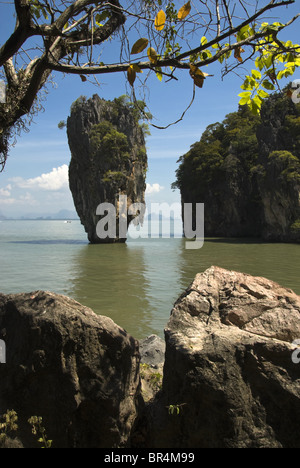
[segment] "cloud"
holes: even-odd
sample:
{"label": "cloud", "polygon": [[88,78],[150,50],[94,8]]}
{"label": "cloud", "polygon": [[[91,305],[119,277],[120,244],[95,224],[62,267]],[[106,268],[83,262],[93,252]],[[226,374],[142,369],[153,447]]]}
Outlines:
{"label": "cloud", "polygon": [[8,185],[4,188],[0,188],[0,197],[10,197],[11,195],[11,190],[12,188],[10,184]]}
{"label": "cloud", "polygon": [[16,177],[7,179],[7,184],[0,187],[0,207],[7,211],[3,215],[17,217],[26,215],[32,212],[24,211],[32,207],[35,213],[45,216],[56,212],[62,209],[74,209],[74,205],[71,193],[69,188],[68,167],[66,164],[61,166],[53,168],[50,172],[46,172],[36,177],[30,178]]}
{"label": "cloud", "polygon": [[24,189],[28,189],[50,191],[58,191],[69,187],[68,176],[68,165],[64,165],[57,168],[53,168],[51,172],[43,174],[37,177],[28,179],[18,178],[11,179],[17,187]]}
{"label": "cloud", "polygon": [[[10,197],[0,198],[0,205],[3,206],[10,206],[14,205],[23,206],[33,206],[37,205],[37,201],[34,199],[30,193],[26,193],[21,195],[17,198]],[[1,193],[1,189],[0,191],[0,196],[4,196]]]}
{"label": "cloud", "polygon": [[0,205],[2,206],[13,205],[15,204],[17,200],[13,198],[5,198],[1,199],[0,197]]}
{"label": "cloud", "polygon": [[146,194],[150,194],[162,192],[160,191],[164,190],[164,187],[157,183],[152,184],[152,185],[147,183],[146,186]]}

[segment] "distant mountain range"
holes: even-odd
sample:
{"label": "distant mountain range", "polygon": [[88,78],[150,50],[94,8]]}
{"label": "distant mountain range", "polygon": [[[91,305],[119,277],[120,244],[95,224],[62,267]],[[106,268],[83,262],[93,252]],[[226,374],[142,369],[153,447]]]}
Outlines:
{"label": "distant mountain range", "polygon": [[61,210],[57,213],[52,214],[34,213],[29,213],[24,215],[20,217],[12,217],[4,216],[0,211],[0,220],[20,219],[21,220],[70,220],[75,220],[79,219],[79,218],[76,212],[70,210],[65,209]]}

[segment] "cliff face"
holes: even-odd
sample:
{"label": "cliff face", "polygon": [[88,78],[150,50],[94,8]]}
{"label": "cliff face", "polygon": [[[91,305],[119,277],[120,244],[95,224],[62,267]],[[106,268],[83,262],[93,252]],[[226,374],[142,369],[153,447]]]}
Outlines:
{"label": "cliff face", "polygon": [[259,143],[260,153],[259,161],[265,172],[258,177],[258,187],[260,196],[262,200],[262,235],[264,239],[274,241],[300,241],[300,132],[300,107],[294,105],[290,98],[274,95],[269,98],[262,110],[262,122],[257,131],[257,138]]}
{"label": "cliff face", "polygon": [[[91,243],[125,242],[126,238],[119,235],[120,212],[119,207],[120,194],[127,197],[127,205],[124,209],[135,203],[144,203],[145,181],[147,162],[144,134],[139,122],[139,110],[122,98],[116,99],[112,102],[101,99],[97,94],[90,99],[80,98],[71,106],[71,113],[67,123],[67,131],[70,150],[72,155],[69,170],[69,182],[74,201],[75,207]],[[98,205],[108,203],[114,206],[116,210],[116,235],[100,238],[97,232],[97,225],[106,213],[97,214]],[[135,216],[125,214],[126,218],[123,222],[126,229]]]}
{"label": "cliff face", "polygon": [[182,203],[205,203],[205,236],[243,237],[260,237],[269,241],[300,241],[300,205],[299,201],[300,189],[300,107],[293,104],[289,97],[278,94],[270,97],[263,106],[261,117],[252,116],[247,108],[241,108],[238,112],[228,115],[222,123],[209,126],[202,136],[201,140],[193,145],[188,153],[180,158],[180,165],[177,172],[177,180],[174,185],[181,190]]}

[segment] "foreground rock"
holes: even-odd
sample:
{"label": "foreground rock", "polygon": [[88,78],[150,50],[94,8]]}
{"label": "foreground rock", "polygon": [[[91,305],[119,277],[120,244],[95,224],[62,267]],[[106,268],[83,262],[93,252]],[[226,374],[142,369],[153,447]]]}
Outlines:
{"label": "foreground rock", "polygon": [[19,435],[24,447],[34,447],[35,441],[27,421],[31,416],[42,416],[49,440],[53,440],[54,447],[82,448],[99,447],[122,447],[127,445],[137,412],[137,404],[140,391],[138,342],[108,318],[94,314],[91,310],[64,296],[39,291],[32,294],[0,295],[0,337],[6,344],[7,364],[0,364],[0,414],[4,414],[7,410],[14,409],[19,416]]}
{"label": "foreground rock", "polygon": [[139,348],[141,359],[140,369],[141,385],[142,397],[144,402],[148,403],[154,399],[161,388],[162,384],[164,361],[165,363],[165,347],[166,349],[165,341],[157,335],[152,334],[143,340],[140,341]]}
{"label": "foreground rock", "polygon": [[213,448],[300,447],[300,365],[292,363],[293,340],[300,338],[300,297],[286,289],[269,280],[213,267],[196,277],[192,284],[176,303],[165,331],[166,341],[166,357],[162,393],[149,411],[147,442],[149,447]]}
{"label": "foreground rock", "polygon": [[[84,226],[90,243],[103,243],[126,242],[127,227],[136,216],[138,210],[128,213],[127,209],[136,203],[144,203],[145,183],[147,164],[147,159],[143,127],[139,124],[140,114],[138,108],[121,97],[112,101],[101,99],[97,94],[90,99],[82,97],[73,103],[67,125],[68,141],[72,156],[69,168],[69,182],[75,206],[81,221]],[[109,213],[112,218],[107,218],[107,212],[98,212],[98,205],[108,203],[115,209],[115,213]],[[98,224],[104,217],[102,233],[97,230]],[[120,199],[120,195],[128,199]],[[104,231],[109,230],[108,235]]]}
{"label": "foreground rock", "polygon": [[30,294],[0,295],[0,340],[6,344],[6,364],[0,364],[0,416],[8,410],[15,410],[19,417],[18,439],[5,441],[7,447],[37,447],[27,421],[32,416],[41,416],[49,439],[54,441],[54,447],[86,448],[115,448],[119,447],[160,448],[300,448],[300,364],[292,358],[295,354],[294,340],[300,340],[300,297],[270,280],[212,267],[197,277],[175,304],[165,331],[166,345],[159,337],[152,335],[139,343],[107,317],[95,315],[92,311],[67,297],[40,291]]}

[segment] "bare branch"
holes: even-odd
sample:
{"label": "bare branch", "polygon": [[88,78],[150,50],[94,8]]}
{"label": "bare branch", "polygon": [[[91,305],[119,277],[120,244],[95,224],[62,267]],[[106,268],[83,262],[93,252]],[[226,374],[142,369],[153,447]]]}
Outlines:
{"label": "bare branch", "polygon": [[234,28],[231,16],[228,5],[226,0],[223,0],[223,2],[226,12],[228,21],[229,21],[230,28],[232,29]]}

